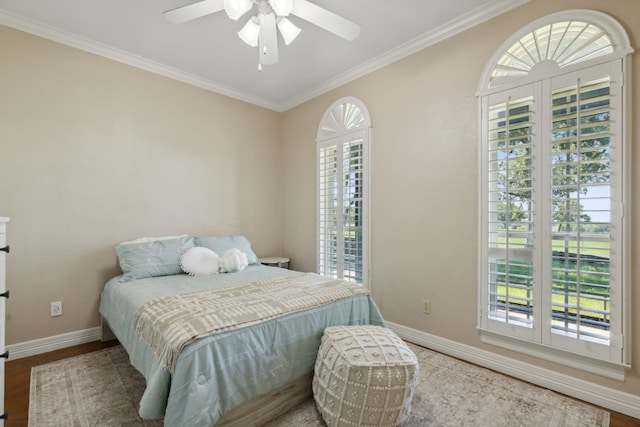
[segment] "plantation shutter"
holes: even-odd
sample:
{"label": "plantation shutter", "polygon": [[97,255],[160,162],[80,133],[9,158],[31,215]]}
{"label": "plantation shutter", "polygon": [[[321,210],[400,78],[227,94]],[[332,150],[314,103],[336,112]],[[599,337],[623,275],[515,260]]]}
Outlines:
{"label": "plantation shutter", "polygon": [[587,348],[595,349],[603,357],[609,357],[611,340],[619,337],[611,336],[612,324],[612,307],[620,307],[621,301],[616,301],[611,289],[620,289],[621,279],[620,262],[612,263],[612,256],[621,254],[620,219],[622,172],[619,159],[620,149],[614,142],[621,132],[620,120],[621,100],[616,85],[612,85],[611,76],[620,75],[620,63],[616,62],[553,79],[551,91],[551,139],[549,152],[551,236],[550,242],[551,278],[552,341],[555,345],[578,351]]}
{"label": "plantation shutter", "polygon": [[621,76],[621,61],[614,61],[489,95],[483,99],[482,108],[486,115],[482,125],[484,175],[482,191],[485,198],[482,214],[483,276],[481,328],[485,330],[600,359],[621,362],[623,356],[621,328],[622,299],[620,290],[622,286],[622,169],[620,136],[622,132],[620,84],[613,84],[614,76]]}
{"label": "plantation shutter", "polygon": [[333,140],[320,146],[318,159],[319,181],[319,256],[318,265],[319,273],[331,277],[340,278],[362,284],[365,266],[364,251],[365,213],[364,208],[365,198],[365,149],[364,138],[357,134],[337,142]]}
{"label": "plantation shutter", "polygon": [[491,328],[499,332],[505,329],[514,330],[517,336],[532,338],[534,298],[534,254],[533,227],[534,215],[533,194],[534,178],[533,173],[534,151],[534,104],[530,86],[522,90],[490,97],[486,127],[487,149],[487,179],[486,234],[488,255],[487,260],[487,309]]}
{"label": "plantation shutter", "polygon": [[343,262],[343,279],[358,283],[362,283],[364,263],[363,254],[363,246],[364,224],[363,220],[364,186],[364,140],[360,136],[350,141],[343,143],[343,187],[342,206],[344,251]]}
{"label": "plantation shutter", "polygon": [[337,237],[343,234],[339,219],[338,202],[341,198],[340,194],[341,188],[339,182],[340,170],[339,172],[338,145],[319,148],[319,216],[318,220],[319,232],[319,258],[318,273],[332,277],[337,277],[341,262],[338,255],[342,252],[342,241]]}

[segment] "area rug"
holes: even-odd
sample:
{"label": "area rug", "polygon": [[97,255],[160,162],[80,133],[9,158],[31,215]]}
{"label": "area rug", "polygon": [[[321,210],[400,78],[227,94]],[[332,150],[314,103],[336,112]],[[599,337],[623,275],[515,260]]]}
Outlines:
{"label": "area rug", "polygon": [[[486,426],[577,427],[608,427],[610,413],[558,394],[456,359],[410,344],[419,361],[420,375],[412,403],[411,419],[403,426],[459,427],[464,426],[482,427]],[[162,426],[162,421],[141,420],[137,414],[137,407],[145,385],[144,379],[130,364],[127,356],[120,345],[95,352],[34,367],[31,374],[29,417],[29,427],[62,426]],[[313,398],[269,423],[268,427],[321,427],[325,425],[316,409]]]}

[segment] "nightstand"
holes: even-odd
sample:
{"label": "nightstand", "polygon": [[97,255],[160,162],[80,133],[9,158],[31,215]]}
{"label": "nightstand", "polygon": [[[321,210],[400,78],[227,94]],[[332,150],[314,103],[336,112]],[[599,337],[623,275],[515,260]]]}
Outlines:
{"label": "nightstand", "polygon": [[[281,268],[285,268],[289,269],[290,259],[285,257],[265,257],[259,259],[260,263],[266,265],[271,266],[275,266]],[[282,266],[286,263],[286,267]]]}

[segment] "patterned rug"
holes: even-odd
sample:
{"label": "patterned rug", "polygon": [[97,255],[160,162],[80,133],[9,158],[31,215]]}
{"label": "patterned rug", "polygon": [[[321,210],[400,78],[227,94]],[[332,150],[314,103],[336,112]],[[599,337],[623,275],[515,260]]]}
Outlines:
{"label": "patterned rug", "polygon": [[[608,427],[609,413],[555,393],[414,345],[410,345],[418,358],[420,369],[419,383],[414,394],[411,417],[404,427],[423,426],[448,427],[477,426],[586,427]],[[137,415],[137,407],[145,385],[143,377],[129,364],[128,357],[120,345],[95,352],[34,367],[31,374],[29,427],[62,426],[162,426],[160,421],[141,420]],[[325,426],[311,399],[269,423],[268,427],[320,427]]]}

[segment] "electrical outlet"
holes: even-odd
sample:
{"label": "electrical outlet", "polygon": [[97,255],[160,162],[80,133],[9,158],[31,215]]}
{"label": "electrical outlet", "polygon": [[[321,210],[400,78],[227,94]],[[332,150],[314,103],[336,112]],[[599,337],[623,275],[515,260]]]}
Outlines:
{"label": "electrical outlet", "polygon": [[62,301],[56,301],[50,303],[50,313],[51,317],[60,316],[62,316]]}
{"label": "electrical outlet", "polygon": [[431,314],[431,301],[429,300],[424,299],[423,301],[422,299],[423,305],[423,313],[427,314]]}

